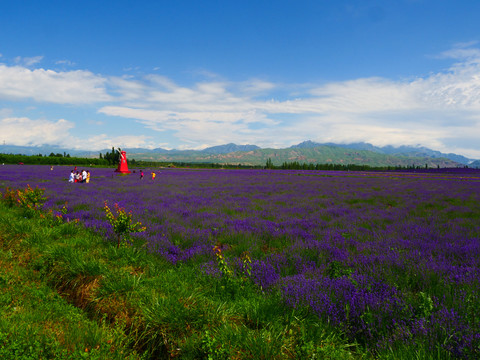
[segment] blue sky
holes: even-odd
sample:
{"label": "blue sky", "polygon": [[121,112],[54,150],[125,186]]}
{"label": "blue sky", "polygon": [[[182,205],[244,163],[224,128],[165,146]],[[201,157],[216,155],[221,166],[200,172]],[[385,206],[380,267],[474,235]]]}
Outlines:
{"label": "blue sky", "polygon": [[0,142],[15,145],[53,144],[69,148],[97,150],[113,146],[179,149],[196,149],[233,142],[278,148],[290,146],[306,140],[343,143],[363,141],[378,145],[420,145],[444,152],[452,152],[480,159],[480,1],[412,0],[374,0],[180,1],[89,1],[0,1]]}

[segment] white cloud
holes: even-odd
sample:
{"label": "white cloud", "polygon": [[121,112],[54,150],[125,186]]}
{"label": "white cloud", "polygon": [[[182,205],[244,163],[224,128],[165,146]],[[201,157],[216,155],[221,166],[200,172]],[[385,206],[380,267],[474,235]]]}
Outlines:
{"label": "white cloud", "polygon": [[449,58],[463,61],[471,59],[480,59],[480,49],[475,47],[478,43],[478,41],[469,41],[471,42],[458,43],[450,49],[441,53],[437,58]]}
{"label": "white cloud", "polygon": [[[367,141],[377,145],[421,144],[442,151],[457,148],[464,154],[478,154],[480,148],[471,141],[469,146],[462,145],[462,135],[480,133],[480,50],[469,44],[460,44],[440,56],[455,59],[456,63],[445,71],[423,77],[395,81],[390,79],[376,77],[321,84],[277,84],[260,79],[232,82],[211,74],[203,80],[188,86],[178,84],[166,76],[151,74],[141,78],[132,76],[108,77],[82,70],[61,72],[0,64],[0,100],[34,100],[39,104],[73,104],[81,110],[81,105],[102,104],[96,111],[107,126],[111,116],[135,120],[123,122],[126,134],[132,133],[128,127],[145,126],[145,136],[129,136],[122,138],[112,138],[106,135],[93,135],[88,145],[94,147],[117,146],[120,140],[127,146],[160,146],[148,136],[157,135],[155,139],[165,147],[194,148],[231,142],[283,147],[307,140],[341,142]],[[54,121],[56,128],[62,124]]]}
{"label": "white cloud", "polygon": [[86,71],[79,70],[66,72],[57,72],[52,70],[38,69],[31,70],[25,67],[19,66],[14,66],[10,67],[0,63],[0,99],[23,100],[33,99],[38,102],[54,103],[61,104],[81,104],[92,103],[111,100],[113,98],[106,91],[106,79]]}
{"label": "white cloud", "polygon": [[[105,134],[99,134],[92,136],[81,138],[71,134],[76,125],[73,122],[62,119],[54,121],[43,119],[31,119],[24,117],[6,117],[0,119],[0,128],[1,140],[11,145],[26,146],[56,145],[67,148],[73,149],[92,150],[100,150],[114,146],[127,147],[138,147],[155,148],[150,136],[140,135],[109,136]],[[4,113],[0,110],[0,116]]]}
{"label": "white cloud", "polygon": [[274,90],[277,86],[274,84],[270,82],[265,81],[256,79],[253,79],[253,80],[241,82],[239,85],[239,88],[241,92],[247,95],[256,95],[265,94],[272,90]]}
{"label": "white cloud", "polygon": [[[260,121],[264,115],[257,115],[254,113],[213,112],[209,113],[205,112],[174,112],[155,110],[150,110],[111,106],[102,108],[98,111],[108,115],[135,119],[151,129],[159,132],[170,131],[174,131],[178,140],[191,145],[189,148],[195,148],[199,147],[199,139],[205,139],[207,144],[223,144],[231,141],[232,137],[244,144],[252,140],[252,135],[256,132],[248,129],[248,124],[251,120]],[[267,119],[263,122],[270,124],[273,122]],[[257,136],[257,140],[261,140],[261,136]]]}
{"label": "white cloud", "polygon": [[27,57],[21,57],[19,56],[14,59],[15,63],[28,67],[29,67],[38,63],[42,61],[43,60],[43,56]]}
{"label": "white cloud", "polygon": [[8,117],[0,119],[0,131],[2,139],[3,140],[10,144],[17,145],[39,146],[45,144],[67,144],[68,134],[69,130],[74,127],[74,123],[61,119],[55,121],[41,120],[33,120],[23,117]]}
{"label": "white cloud", "polygon": [[69,60],[59,60],[54,63],[57,65],[74,66],[75,64],[75,63]]}
{"label": "white cloud", "polygon": [[85,138],[87,139],[82,139],[82,143],[78,142],[77,149],[95,150],[108,149],[112,147],[129,148],[141,147],[144,148],[154,148],[156,147],[149,136],[142,135],[138,136],[134,135],[114,136],[109,136],[106,134],[100,134]]}
{"label": "white cloud", "polygon": [[[329,83],[320,86],[304,85],[291,87],[297,97],[283,96],[285,100],[266,99],[269,93],[289,90],[288,86],[256,80],[238,83],[214,80],[195,84],[189,87],[179,86],[169,79],[155,74],[144,80],[123,79],[116,83],[125,100],[123,105],[110,105],[102,107],[99,112],[108,115],[134,119],[155,131],[173,131],[178,142],[192,144],[216,144],[224,142],[253,143],[260,145],[279,144],[285,146],[308,139],[339,142],[368,141],[377,145],[422,144],[437,149],[445,148],[441,140],[455,129],[457,133],[479,128],[479,122],[474,115],[480,109],[480,65],[471,57],[468,62],[455,64],[449,71],[422,78],[398,81],[381,78],[371,78]],[[298,88],[303,89],[303,93],[298,93]]]}

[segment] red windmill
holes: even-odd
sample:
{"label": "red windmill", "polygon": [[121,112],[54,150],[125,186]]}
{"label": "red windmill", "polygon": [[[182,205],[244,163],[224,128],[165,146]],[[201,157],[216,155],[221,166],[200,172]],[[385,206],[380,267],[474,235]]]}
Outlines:
{"label": "red windmill", "polygon": [[127,174],[132,172],[128,170],[128,168],[126,154],[126,152],[124,151],[120,151],[120,154],[118,168],[114,171],[117,172]]}

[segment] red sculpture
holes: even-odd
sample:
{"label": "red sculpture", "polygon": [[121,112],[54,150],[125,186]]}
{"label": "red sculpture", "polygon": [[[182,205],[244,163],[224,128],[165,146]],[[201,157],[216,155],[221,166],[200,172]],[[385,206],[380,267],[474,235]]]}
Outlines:
{"label": "red sculpture", "polygon": [[132,172],[128,170],[128,168],[126,154],[126,152],[125,151],[121,151],[120,154],[118,168],[114,171],[117,172],[127,174]]}

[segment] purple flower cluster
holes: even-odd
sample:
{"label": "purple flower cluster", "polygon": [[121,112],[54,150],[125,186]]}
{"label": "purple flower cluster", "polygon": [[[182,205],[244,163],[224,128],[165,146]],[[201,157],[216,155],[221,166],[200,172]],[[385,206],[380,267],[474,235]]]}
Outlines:
{"label": "purple flower cluster", "polygon": [[282,285],[282,292],[287,303],[293,306],[308,305],[311,310],[321,318],[335,326],[339,326],[349,335],[353,338],[363,339],[363,341],[369,341],[377,339],[381,334],[392,331],[392,319],[404,316],[405,303],[401,300],[397,289],[384,283],[364,275],[353,275],[349,277],[343,276],[336,278],[325,277],[320,274],[316,276],[302,274],[285,278]]}
{"label": "purple flower cluster", "polygon": [[288,305],[306,307],[321,319],[339,327],[353,339],[378,350],[421,341],[433,347],[440,344],[457,357],[473,358],[478,355],[480,320],[475,310],[480,304],[480,171],[470,170],[443,172],[374,172],[160,169],[155,180],[135,174],[116,176],[111,169],[91,169],[91,184],[70,184],[67,180],[70,169],[58,166],[51,170],[46,166],[1,166],[0,171],[0,188],[34,186],[44,187],[49,198],[44,207],[57,210],[66,204],[65,220],[79,218],[86,226],[110,237],[112,231],[103,212],[104,201],[122,206],[147,227],[147,231],[133,236],[145,243],[147,248],[175,264],[180,261],[198,265],[206,273],[219,277],[212,248],[221,243],[224,255],[237,273],[242,269],[241,254],[248,252],[251,258],[251,280],[266,292],[275,289],[280,291]]}

